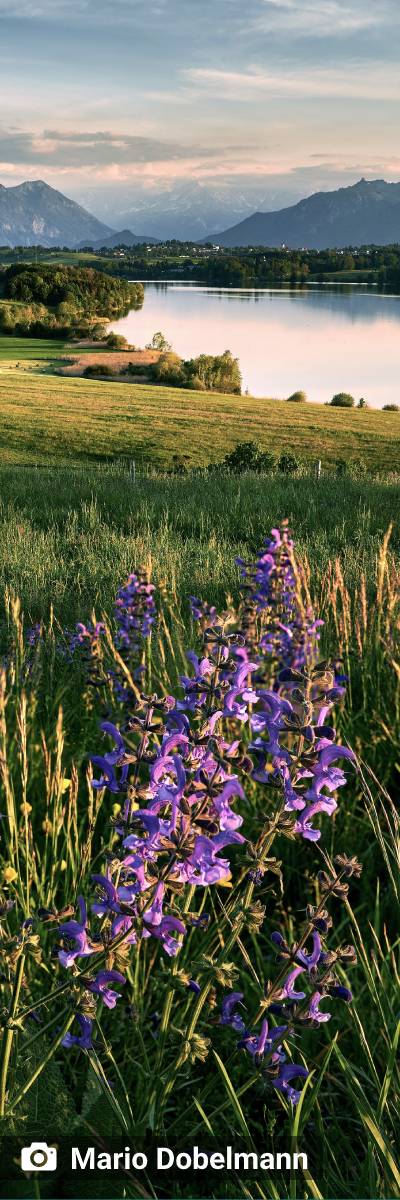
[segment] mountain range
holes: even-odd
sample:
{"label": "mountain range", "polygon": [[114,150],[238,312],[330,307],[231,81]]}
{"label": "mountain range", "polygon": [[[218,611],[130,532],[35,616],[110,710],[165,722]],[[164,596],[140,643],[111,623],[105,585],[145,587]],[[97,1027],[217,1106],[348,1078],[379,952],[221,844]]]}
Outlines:
{"label": "mountain range", "polygon": [[[329,192],[318,192],[288,207],[274,211],[251,211],[253,195],[233,193],[222,185],[220,189],[207,189],[196,181],[146,198],[143,194],[127,214],[110,208],[111,224],[103,222],[75,201],[41,181],[27,181],[17,186],[5,187],[0,184],[0,245],[14,246],[19,245],[67,246],[72,248],[132,245],[144,242],[153,243],[170,238],[202,242],[209,241],[225,247],[254,246],[282,246],[315,249],[400,242],[400,183],[361,179],[358,183]],[[231,218],[245,213],[245,218],[230,225]],[[144,233],[132,232],[131,226],[145,229]],[[223,232],[205,232],[219,227]]]}
{"label": "mountain range", "polygon": [[369,181],[362,179],[356,184],[330,192],[318,192],[287,208],[274,212],[256,212],[247,218],[218,234],[210,233],[207,240],[225,247],[259,246],[319,249],[374,244],[383,245],[400,241],[400,183],[388,183],[383,180]]}
{"label": "mountain range", "polygon": [[223,182],[209,186],[196,180],[188,180],[157,189],[123,185],[119,187],[107,185],[103,193],[97,186],[79,194],[79,201],[115,229],[145,230],[148,242],[152,236],[159,240],[177,239],[181,240],[200,241],[211,231],[225,228],[252,214],[258,208],[266,210],[289,202],[290,194],[269,189],[268,194],[262,187],[249,184],[243,190]]}

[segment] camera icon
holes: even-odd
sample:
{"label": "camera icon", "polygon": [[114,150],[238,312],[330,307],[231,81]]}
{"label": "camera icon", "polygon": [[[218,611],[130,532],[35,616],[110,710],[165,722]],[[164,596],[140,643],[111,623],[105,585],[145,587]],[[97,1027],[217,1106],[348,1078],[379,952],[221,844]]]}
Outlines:
{"label": "camera icon", "polygon": [[50,1147],[44,1142],[32,1142],[30,1146],[21,1149],[21,1168],[23,1172],[42,1171],[54,1171],[57,1167],[57,1151],[55,1147]]}

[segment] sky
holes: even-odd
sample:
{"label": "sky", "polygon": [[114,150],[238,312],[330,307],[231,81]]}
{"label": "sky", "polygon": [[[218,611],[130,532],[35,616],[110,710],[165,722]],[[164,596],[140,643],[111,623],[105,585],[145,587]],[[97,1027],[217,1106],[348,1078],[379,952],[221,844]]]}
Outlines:
{"label": "sky", "polygon": [[400,0],[241,0],[12,0],[0,0],[0,182],[9,187],[26,179],[42,179],[75,198],[118,191],[156,190],[194,180],[211,187],[226,186],[239,190],[257,186],[266,195],[299,196],[368,178],[400,179],[399,113]]}

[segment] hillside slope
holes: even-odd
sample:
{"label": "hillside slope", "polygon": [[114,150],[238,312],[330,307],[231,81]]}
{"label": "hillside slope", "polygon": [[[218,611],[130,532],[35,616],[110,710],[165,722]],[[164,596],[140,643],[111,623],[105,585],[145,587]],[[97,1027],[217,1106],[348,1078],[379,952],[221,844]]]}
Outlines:
{"label": "hillside slope", "polygon": [[0,462],[29,463],[99,462],[121,458],[159,467],[170,466],[174,454],[186,456],[188,466],[218,461],[240,441],[253,439],[277,455],[287,450],[313,462],[319,457],[325,466],[341,459],[361,459],[373,470],[398,470],[400,443],[400,414],[375,411],[340,410],[310,403],[296,406],[280,401],[239,397],[134,384],[104,383],[34,374],[25,369],[12,369],[4,365],[0,371]]}

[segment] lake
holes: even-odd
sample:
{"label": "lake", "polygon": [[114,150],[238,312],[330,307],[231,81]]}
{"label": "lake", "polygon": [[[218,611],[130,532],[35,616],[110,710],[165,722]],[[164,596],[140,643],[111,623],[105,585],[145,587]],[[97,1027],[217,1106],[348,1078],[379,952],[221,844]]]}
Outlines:
{"label": "lake", "polygon": [[273,288],[233,289],[165,281],[145,284],[145,298],[143,308],[112,324],[110,328],[123,334],[139,348],[150,341],[155,331],[161,330],[179,355],[189,359],[201,353],[218,354],[228,349],[239,358],[244,388],[256,396],[283,398],[300,389],[305,390],[309,399],[318,402],[328,401],[337,391],[350,391],[358,401],[362,395],[370,406],[382,407],[386,403],[400,403],[400,296],[379,293],[369,286],[308,286],[304,288]]}

